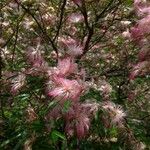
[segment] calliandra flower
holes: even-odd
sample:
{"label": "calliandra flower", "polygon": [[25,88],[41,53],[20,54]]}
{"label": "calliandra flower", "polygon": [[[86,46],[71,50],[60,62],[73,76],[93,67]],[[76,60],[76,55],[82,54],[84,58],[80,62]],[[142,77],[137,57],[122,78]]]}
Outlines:
{"label": "calliandra flower", "polygon": [[136,65],[134,66],[129,76],[130,81],[131,80],[134,80],[136,76],[140,74],[143,68],[147,66],[148,62],[147,61],[144,61],[140,62]]}
{"label": "calliandra flower", "polygon": [[57,68],[55,73],[59,75],[60,76],[67,76],[73,73],[77,72],[77,65],[78,64],[74,63],[74,59],[70,57],[65,57],[67,58],[59,59],[58,62]]}
{"label": "calliandra flower", "polygon": [[139,31],[140,29],[143,33],[144,34],[149,34],[150,32],[150,15],[147,16],[142,19],[138,21],[138,25]]}
{"label": "calliandra flower", "polygon": [[121,106],[120,105],[116,105],[115,103],[108,101],[106,103],[105,101],[102,105],[102,107],[106,112],[109,116],[111,120],[112,125],[113,124],[118,124],[116,125],[122,124],[122,122],[124,118],[126,115],[123,111]]}
{"label": "calliandra flower", "polygon": [[133,27],[130,29],[131,37],[131,38],[136,40],[137,41],[141,40],[143,36],[143,33],[141,29],[139,27],[138,29],[138,25],[137,27]]}
{"label": "calliandra flower", "polygon": [[85,110],[83,111],[88,112],[86,113],[90,116],[95,114],[98,110],[100,105],[98,105],[100,104],[95,101],[93,101],[90,99],[91,100],[86,100],[85,102],[81,104],[82,110]]}
{"label": "calliandra flower", "polygon": [[138,14],[146,14],[144,17],[137,22],[136,26],[131,28],[131,36],[133,39],[137,39],[141,40],[141,38],[145,35],[149,34],[150,32],[150,7],[147,7],[145,3],[142,2],[144,1],[139,1],[137,0],[134,2],[135,8],[138,12]]}
{"label": "calliandra flower", "polygon": [[131,38],[131,32],[130,34],[129,29],[128,29],[122,33],[122,36],[125,38]]}
{"label": "calliandra flower", "polygon": [[81,104],[74,104],[69,110],[67,114],[65,116],[66,124],[65,128],[65,132],[66,132],[68,136],[73,136],[73,134],[76,134],[77,138],[80,139],[85,137],[89,129],[90,123],[90,121],[89,116],[88,116],[86,111],[84,111],[80,105]]}
{"label": "calliandra flower", "polygon": [[146,14],[150,14],[150,7],[147,6],[146,0],[134,0],[134,7],[137,12],[137,15],[141,16],[142,15]]}
{"label": "calliandra flower", "polygon": [[44,59],[42,56],[40,49],[39,51],[39,47],[38,45],[36,49],[32,47],[28,47],[26,54],[27,62],[32,65],[32,68],[30,70],[31,74],[38,75],[39,73],[46,72],[48,68],[48,64]]}
{"label": "calliandra flower", "polygon": [[36,49],[32,47],[28,47],[26,55],[27,59],[28,62],[34,65],[35,64],[40,64],[44,61],[43,60],[40,50],[39,52],[39,49]]}
{"label": "calliandra flower", "polygon": [[55,81],[56,83],[57,81],[56,86],[56,87],[50,91],[49,90],[48,95],[53,97],[62,99],[63,100],[69,99],[74,100],[78,100],[82,91],[83,90],[81,85],[75,80],[71,80],[57,77]]}
{"label": "calliandra flower", "polygon": [[148,58],[150,55],[150,51],[148,47],[145,47],[139,51],[138,56],[139,61],[143,61],[147,59],[145,58]]}
{"label": "calliandra flower", "polygon": [[83,52],[83,47],[84,46],[80,45],[80,43],[75,40],[71,38],[66,38],[68,39],[63,38],[59,38],[59,42],[61,46],[62,44],[62,48],[63,46],[66,50],[67,48],[67,52],[70,56],[75,57],[81,55]]}
{"label": "calliandra flower", "polygon": [[78,13],[72,13],[70,16],[69,14],[68,21],[72,23],[77,23],[83,21],[84,18],[82,17],[84,16]]}
{"label": "calliandra flower", "polygon": [[100,80],[102,81],[99,81],[99,89],[103,94],[103,95],[107,94],[105,95],[109,94],[108,95],[112,92],[112,88],[110,84],[104,80]]}
{"label": "calliandra flower", "polygon": [[12,78],[11,92],[11,93],[15,95],[16,94],[18,93],[21,88],[25,85],[25,80],[26,82],[25,78],[26,80],[26,75],[22,73],[20,73],[20,74],[13,79]]}
{"label": "calliandra flower", "polygon": [[77,44],[78,43],[73,43],[69,45],[68,44],[68,49],[67,53],[72,56],[74,57],[79,56],[83,53],[83,47],[82,46]]}

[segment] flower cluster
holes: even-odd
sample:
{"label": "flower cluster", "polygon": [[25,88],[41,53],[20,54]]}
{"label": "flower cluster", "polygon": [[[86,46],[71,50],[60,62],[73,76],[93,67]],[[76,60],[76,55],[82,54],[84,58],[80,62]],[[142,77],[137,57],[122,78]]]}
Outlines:
{"label": "flower cluster", "polygon": [[12,79],[11,84],[11,93],[14,95],[16,95],[23,86],[25,85],[26,81],[26,75],[24,73],[20,73]]}
{"label": "flower cluster", "polygon": [[149,71],[148,67],[150,63],[149,58],[148,56],[150,55],[149,44],[150,25],[150,5],[149,7],[146,1],[139,0],[135,0],[134,2],[134,6],[138,16],[140,17],[140,20],[138,20],[135,26],[130,29],[130,36],[127,37],[131,37],[136,43],[137,41],[140,49],[138,56],[139,62],[135,65],[134,66],[129,77],[132,81],[136,76],[145,74],[148,70]]}
{"label": "flower cluster", "polygon": [[115,124],[119,126],[121,126],[123,122],[123,120],[126,115],[123,111],[121,106],[115,104],[115,103],[108,101],[106,103],[105,101],[102,105],[102,107],[104,110],[108,115],[107,115],[108,118],[105,118],[105,119],[109,120],[107,119],[109,118],[111,123],[111,124]]}
{"label": "flower cluster", "polygon": [[[67,54],[62,58],[60,58],[59,57],[57,66],[50,70],[49,76],[49,80],[47,86],[48,86],[46,91],[48,96],[52,97],[53,98],[58,102],[58,105],[53,108],[53,109],[49,111],[46,118],[50,118],[57,119],[61,117],[64,117],[65,121],[65,131],[68,136],[76,135],[79,138],[85,137],[86,134],[89,129],[90,121],[90,111],[91,113],[93,112],[88,110],[94,110],[92,109],[93,105],[88,105],[82,106],[84,105],[80,102],[80,98],[85,89],[85,85],[83,79],[84,79],[83,74],[84,76],[83,70],[79,71],[78,66],[75,62],[76,55],[77,56],[78,56],[82,54],[82,50],[75,40],[71,39],[65,41],[63,38],[62,42],[67,50]],[[71,104],[66,113],[64,113],[63,108],[65,104],[66,101],[70,101],[70,105]],[[51,86],[50,87],[49,89],[49,82]]]}

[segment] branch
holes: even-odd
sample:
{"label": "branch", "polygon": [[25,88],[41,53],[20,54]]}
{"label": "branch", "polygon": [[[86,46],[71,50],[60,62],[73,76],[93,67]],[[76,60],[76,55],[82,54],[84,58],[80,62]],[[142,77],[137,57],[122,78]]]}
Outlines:
{"label": "branch", "polygon": [[89,49],[89,45],[92,37],[94,33],[94,29],[92,24],[92,26],[89,25],[87,12],[86,8],[85,1],[83,0],[82,5],[82,7],[81,8],[78,6],[80,9],[80,10],[84,17],[84,20],[86,27],[88,31],[88,35],[87,39],[85,43],[85,45],[83,49],[83,54],[78,57],[78,61],[86,54]]}
{"label": "branch", "polygon": [[99,15],[96,16],[95,22],[97,23],[98,21],[104,14],[114,1],[115,0],[111,0],[108,4],[102,11]]}
{"label": "branch", "polygon": [[34,20],[37,24],[39,28],[43,34],[45,37],[46,35],[46,37],[49,43],[50,42],[52,46],[52,47],[56,53],[58,57],[58,50],[51,38],[49,37],[46,31],[46,30],[43,29],[41,25],[38,21],[36,17],[34,15],[30,10],[30,9],[27,8],[19,2],[17,1],[19,0],[15,0],[16,3],[22,7],[22,9],[24,9]]}
{"label": "branch", "polygon": [[53,40],[54,43],[59,34],[62,24],[64,13],[66,2],[66,0],[64,0],[61,8],[60,19],[57,29],[58,29],[55,36]]}

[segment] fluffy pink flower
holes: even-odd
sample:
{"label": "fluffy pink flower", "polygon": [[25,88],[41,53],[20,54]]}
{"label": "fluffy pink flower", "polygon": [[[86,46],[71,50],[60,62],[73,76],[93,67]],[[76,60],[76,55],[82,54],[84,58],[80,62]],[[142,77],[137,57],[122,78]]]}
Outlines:
{"label": "fluffy pink flower", "polygon": [[130,31],[131,33],[131,38],[132,38],[137,41],[141,40],[143,36],[143,33],[141,29],[137,26],[138,27],[132,27]]}
{"label": "fluffy pink flower", "polygon": [[61,59],[58,60],[58,64],[56,74],[60,75],[61,76],[67,76],[73,73],[77,72],[77,65],[78,64],[74,63],[74,59],[70,57],[65,57],[67,58]]}
{"label": "fluffy pink flower", "polygon": [[40,49],[39,51],[39,47],[38,45],[36,49],[32,47],[29,47],[27,51],[26,58],[27,56],[27,61],[31,64],[35,71],[36,70],[40,71],[44,71],[48,68],[48,64],[47,64],[42,56]]}
{"label": "fluffy pink flower", "polygon": [[30,63],[32,63],[41,62],[43,59],[41,55],[41,52],[37,49],[36,49],[33,47],[28,47],[26,55],[28,60],[26,60]]}
{"label": "fluffy pink flower", "polygon": [[143,68],[146,67],[146,66],[148,62],[147,61],[143,61],[141,62],[140,62],[136,65],[134,67],[130,74],[129,78],[130,80],[134,80],[136,76],[140,74]]}
{"label": "fluffy pink flower", "polygon": [[139,61],[143,61],[147,58],[148,58],[150,54],[150,49],[149,51],[148,47],[141,49],[138,54],[138,57]]}
{"label": "fluffy pink flower", "polygon": [[66,122],[65,132],[70,136],[74,135],[72,134],[76,134],[76,135],[79,139],[84,138],[87,133],[89,129],[90,124],[90,120],[87,114],[87,112],[85,112],[79,104],[76,104],[72,106],[69,111],[65,116]]}
{"label": "fluffy pink flower", "polygon": [[131,32],[130,34],[129,29],[128,29],[122,33],[122,36],[125,38],[130,38],[131,36]]}
{"label": "fluffy pink flower", "polygon": [[64,48],[68,50],[67,52],[70,56],[75,57],[81,55],[83,52],[83,46],[80,45],[79,42],[78,42],[75,40],[71,38],[66,39],[62,38],[61,38],[59,42],[60,42],[60,43]]}
{"label": "fluffy pink flower", "polygon": [[78,43],[73,43],[69,45],[68,46],[68,52],[67,53],[72,56],[75,57],[81,55],[83,52],[83,47],[82,46],[77,44]]}
{"label": "fluffy pink flower", "polygon": [[138,29],[140,30],[145,34],[149,34],[150,32],[150,15],[147,16],[142,19],[138,21]]}
{"label": "fluffy pink flower", "polygon": [[12,78],[11,92],[11,93],[15,95],[16,94],[18,93],[20,89],[24,86],[26,82],[26,78],[25,74],[21,73],[20,74],[13,79]]}
{"label": "fluffy pink flower", "polygon": [[95,114],[98,110],[100,105],[98,105],[100,104],[96,102],[92,102],[91,98],[90,100],[88,100],[85,102],[81,104],[82,109],[85,113],[86,111],[86,113],[88,116],[95,115]]}
{"label": "fluffy pink flower", "polygon": [[49,92],[48,93],[49,96],[51,96],[62,99],[63,100],[71,99],[72,100],[78,100],[80,95],[82,91],[83,90],[81,85],[75,80],[71,80],[57,77],[55,78],[56,86],[53,90],[52,90]]}
{"label": "fluffy pink flower", "polygon": [[108,101],[103,103],[102,107],[108,114],[111,120],[111,123],[114,124],[121,124],[123,120],[126,115],[123,111],[121,106],[115,104],[115,103]]}
{"label": "fluffy pink flower", "polygon": [[84,16],[78,13],[73,13],[68,17],[68,21],[72,23],[77,23],[83,21],[84,18],[82,17]]}
{"label": "fluffy pink flower", "polygon": [[138,21],[135,27],[131,28],[131,36],[135,39],[140,38],[146,34],[146,35],[150,33],[150,7],[148,7],[146,1],[140,0],[135,0],[134,2],[135,10],[136,10],[138,15],[142,16],[143,18]]}
{"label": "fluffy pink flower", "polygon": [[134,0],[134,5],[136,12],[137,10],[137,15],[142,16],[140,15],[145,15],[150,14],[150,9],[149,5],[148,7],[147,4],[146,0]]}

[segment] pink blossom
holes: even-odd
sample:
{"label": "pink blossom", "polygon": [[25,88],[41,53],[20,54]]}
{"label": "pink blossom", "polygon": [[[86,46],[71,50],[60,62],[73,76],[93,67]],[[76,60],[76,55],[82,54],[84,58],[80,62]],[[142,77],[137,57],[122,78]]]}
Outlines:
{"label": "pink blossom", "polygon": [[[57,77],[55,77],[56,87],[52,90],[48,92],[48,95],[51,96],[58,98],[61,98],[63,100],[70,99],[74,100],[78,100],[80,95],[82,91],[83,90],[81,85],[75,80],[71,80]],[[57,78],[57,82],[56,80]]]}
{"label": "pink blossom", "polygon": [[122,36],[125,38],[130,38],[131,36],[131,32],[130,34],[129,29],[128,29],[122,33]]}
{"label": "pink blossom", "polygon": [[79,42],[78,42],[75,40],[71,38],[66,39],[62,38],[61,37],[60,41],[59,41],[62,46],[68,50],[67,52],[70,56],[75,57],[81,55],[83,52],[83,46],[80,45]]}
{"label": "pink blossom", "polygon": [[136,41],[141,40],[141,39],[143,36],[142,28],[141,30],[138,26],[136,27],[132,27],[130,31],[131,33],[131,38],[135,39]]}
{"label": "pink blossom", "polygon": [[13,79],[12,78],[11,92],[11,93],[15,95],[16,94],[18,93],[20,89],[24,86],[26,81],[26,77],[25,74],[21,73],[20,74]]}
{"label": "pink blossom", "polygon": [[147,6],[146,0],[134,0],[134,4],[135,10],[136,10],[138,15],[140,16],[146,14],[150,14],[150,7]]}
{"label": "pink blossom", "polygon": [[148,62],[147,61],[144,61],[140,62],[136,65],[134,67],[130,74],[129,78],[130,80],[134,80],[137,75],[140,74],[142,69],[146,66]]}
{"label": "pink blossom", "polygon": [[68,21],[72,23],[77,23],[83,21],[84,18],[82,17],[84,16],[78,13],[73,13],[68,17]]}
{"label": "pink blossom", "polygon": [[141,49],[138,54],[139,61],[143,61],[149,56],[149,52],[150,52],[148,48],[148,47]]}
{"label": "pink blossom", "polygon": [[139,30],[140,30],[145,34],[149,34],[150,32],[150,15],[147,16],[142,19],[138,21],[138,26]]}
{"label": "pink blossom", "polygon": [[76,134],[76,135],[79,139],[84,138],[87,133],[89,129],[90,124],[90,120],[87,114],[88,113],[84,111],[80,105],[81,104],[76,104],[74,105],[70,108],[68,113],[65,115],[66,123],[65,132],[70,136],[72,136],[75,132]]}
{"label": "pink blossom", "polygon": [[98,111],[100,105],[98,105],[100,104],[96,102],[92,102],[92,100],[87,100],[87,101],[81,104],[82,109],[85,113],[86,111],[86,115],[87,114],[90,116],[94,114]]}
{"label": "pink blossom", "polygon": [[143,36],[150,33],[150,15],[149,15],[144,18],[138,21],[135,27],[132,27],[130,31],[131,33],[131,37],[136,40],[140,40],[144,37]]}
{"label": "pink blossom", "polygon": [[70,57],[67,57],[63,59],[59,59],[58,61],[58,65],[55,73],[60,76],[68,76],[73,73],[77,72],[77,65],[78,64],[74,63],[74,59]]}
{"label": "pink blossom", "polygon": [[74,124],[69,122],[67,123],[66,123],[65,127],[65,131],[69,137],[72,137],[74,134]]}
{"label": "pink blossom", "polygon": [[111,120],[111,123],[114,124],[121,124],[123,120],[126,115],[123,111],[121,106],[120,105],[116,105],[115,103],[108,101],[106,102],[104,102],[102,106],[102,107],[108,114]]}
{"label": "pink blossom", "polygon": [[89,126],[90,122],[88,117],[84,116],[80,117],[82,118],[79,118],[78,122],[76,124],[76,133],[78,138],[80,139],[84,137],[87,133],[88,129],[89,131]]}
{"label": "pink blossom", "polygon": [[82,46],[77,44],[78,43],[73,43],[69,45],[68,46],[68,54],[74,57],[81,55],[83,52],[83,47]]}
{"label": "pink blossom", "polygon": [[38,48],[36,49],[32,47],[28,47],[27,54],[26,53],[27,61],[33,65],[33,66],[37,66],[37,67],[41,66],[42,63],[43,65],[44,60],[39,49]]}

